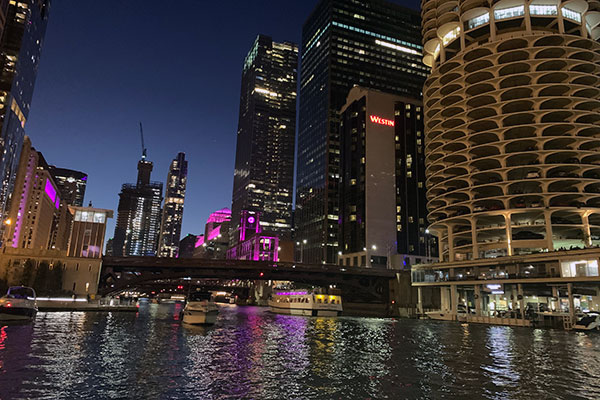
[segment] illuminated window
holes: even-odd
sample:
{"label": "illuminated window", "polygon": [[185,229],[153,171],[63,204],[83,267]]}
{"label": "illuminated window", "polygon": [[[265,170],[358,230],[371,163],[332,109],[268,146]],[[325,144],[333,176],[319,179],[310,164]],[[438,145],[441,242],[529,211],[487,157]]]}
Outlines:
{"label": "illuminated window", "polygon": [[444,36],[442,39],[444,45],[446,45],[452,41],[456,38],[457,38],[460,33],[460,27],[456,27],[445,35]]}
{"label": "illuminated window", "polygon": [[565,7],[562,8],[562,13],[563,17],[576,21],[581,24],[581,15],[580,13]]}
{"label": "illuminated window", "polygon": [[524,14],[524,7],[525,6],[522,5],[518,6],[494,10],[494,16],[496,20],[500,20],[504,19],[517,17],[525,15]]}
{"label": "illuminated window", "polygon": [[529,6],[530,14],[533,15],[557,15],[557,6],[553,5],[541,5],[537,4],[539,5],[531,5]]}
{"label": "illuminated window", "polygon": [[489,13],[486,13],[471,19],[467,21],[467,29],[473,29],[479,26],[484,24],[489,23]]}

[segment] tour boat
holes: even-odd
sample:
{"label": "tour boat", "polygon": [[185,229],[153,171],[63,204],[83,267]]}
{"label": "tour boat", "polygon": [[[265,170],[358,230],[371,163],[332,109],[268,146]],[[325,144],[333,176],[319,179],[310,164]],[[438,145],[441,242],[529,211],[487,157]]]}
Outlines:
{"label": "tour boat", "polygon": [[0,298],[0,321],[26,321],[34,318],[38,310],[36,302],[36,295],[33,288],[20,286],[9,287],[7,294]]}
{"label": "tour boat", "polygon": [[335,295],[312,293],[305,291],[280,291],[272,294],[268,302],[271,312],[282,314],[309,316],[339,316],[342,312],[342,299],[340,295]]}
{"label": "tour boat", "polygon": [[215,323],[218,315],[218,309],[210,292],[196,292],[188,295],[188,300],[182,312],[182,319],[183,323],[195,325],[209,325]]}

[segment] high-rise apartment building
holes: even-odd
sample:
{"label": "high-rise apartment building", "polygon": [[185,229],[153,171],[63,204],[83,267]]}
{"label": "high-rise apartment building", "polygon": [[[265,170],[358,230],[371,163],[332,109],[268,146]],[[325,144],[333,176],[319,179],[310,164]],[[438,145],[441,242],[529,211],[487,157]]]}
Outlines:
{"label": "high-rise apartment building", "polygon": [[433,68],[424,88],[427,182],[430,229],[438,236],[441,263],[414,269],[414,281],[420,285],[438,285],[443,287],[442,306],[452,306],[452,314],[456,315],[459,296],[480,315],[492,316],[500,310],[520,310],[521,318],[525,318],[525,298],[528,294],[534,303],[542,302],[549,310],[568,311],[573,320],[579,301],[581,308],[598,309],[597,302],[584,305],[582,299],[599,294],[598,251],[594,247],[600,246],[600,126],[600,93],[598,73],[600,69],[600,5],[594,1],[478,1],[468,2],[427,0],[422,2],[424,61]]}
{"label": "high-rise apartment building", "polygon": [[427,230],[427,221],[424,152],[423,106],[422,101],[369,89],[355,87],[350,91],[346,105],[341,109],[340,146],[340,182],[339,189],[340,225],[340,246],[338,263],[342,265],[403,268],[415,263],[431,262],[437,253]]}
{"label": "high-rise apartment building", "polygon": [[53,177],[54,181],[58,187],[59,191],[64,202],[68,205],[82,207],[83,205],[88,175],[79,171],[52,166],[49,166],[49,171]]}
{"label": "high-rise apartment building", "polygon": [[158,255],[164,257],[177,257],[179,248],[185,196],[187,177],[187,161],[184,153],[178,153],[177,157],[172,161],[167,178],[165,197],[162,214],[159,241]]}
{"label": "high-rise apartment building", "polygon": [[0,23],[3,27],[0,40],[0,220],[4,220],[14,186],[22,146],[25,133],[24,129],[30,108],[40,55],[45,33],[50,5],[49,0],[22,0],[18,1],[0,1]]}
{"label": "high-rise apartment building", "polygon": [[351,88],[356,85],[419,99],[428,69],[422,62],[422,50],[420,30],[420,18],[417,12],[382,0],[345,1],[341,0],[322,0],[317,6],[303,26],[299,116],[296,215],[296,240],[307,241],[303,248],[303,260],[310,262],[335,262],[338,250],[338,229],[339,207],[338,203],[339,159],[339,111],[344,104]]}
{"label": "high-rise apartment building", "polygon": [[154,164],[146,159],[145,152],[138,164],[138,175],[136,184],[123,184],[119,196],[118,213],[113,241],[113,256],[155,256],[157,251],[161,214],[162,194],[163,182],[151,182],[149,178]]}
{"label": "high-rise apartment building", "polygon": [[298,49],[295,44],[286,42],[279,43],[264,35],[258,35],[244,62],[242,79],[232,202],[232,223],[230,236],[233,244],[237,242],[241,214],[243,210],[260,211],[262,229],[282,237],[290,237],[292,225],[293,181],[295,138]]}

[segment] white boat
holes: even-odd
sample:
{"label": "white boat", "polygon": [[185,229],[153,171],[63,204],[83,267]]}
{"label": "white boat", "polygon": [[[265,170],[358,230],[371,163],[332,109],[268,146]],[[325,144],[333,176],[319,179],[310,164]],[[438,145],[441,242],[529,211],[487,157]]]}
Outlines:
{"label": "white boat", "polygon": [[183,323],[195,325],[207,325],[215,323],[218,315],[218,308],[215,303],[210,292],[195,292],[190,295],[186,304],[182,312],[182,319]]}
{"label": "white boat", "polygon": [[309,316],[340,316],[343,310],[342,303],[342,299],[340,295],[335,295],[312,293],[305,291],[280,291],[272,294],[268,302],[271,312],[282,314]]}
{"label": "white boat", "polygon": [[577,321],[577,322],[573,327],[574,330],[583,331],[600,330],[600,314],[596,313],[588,313],[583,317]]}
{"label": "white boat", "polygon": [[9,288],[6,295],[0,298],[0,321],[25,321],[33,319],[38,311],[35,292],[33,288],[21,286],[15,286]]}
{"label": "white boat", "polygon": [[442,320],[451,321],[456,319],[453,316],[450,311],[429,311],[431,312],[426,312],[425,315],[429,318],[435,320]]}

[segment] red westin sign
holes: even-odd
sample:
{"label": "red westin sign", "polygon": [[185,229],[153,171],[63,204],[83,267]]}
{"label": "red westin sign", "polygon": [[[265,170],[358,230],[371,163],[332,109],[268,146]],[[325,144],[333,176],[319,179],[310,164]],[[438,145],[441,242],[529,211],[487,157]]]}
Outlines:
{"label": "red westin sign", "polygon": [[370,115],[370,118],[371,122],[379,124],[393,127],[395,123],[393,120],[385,119],[378,116],[372,115]]}

